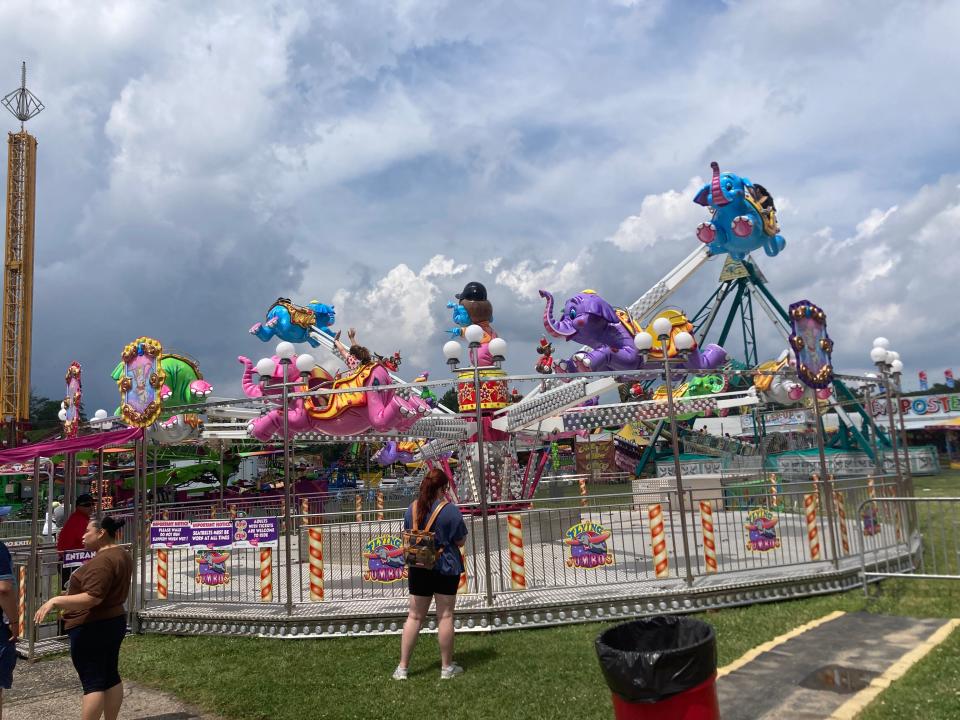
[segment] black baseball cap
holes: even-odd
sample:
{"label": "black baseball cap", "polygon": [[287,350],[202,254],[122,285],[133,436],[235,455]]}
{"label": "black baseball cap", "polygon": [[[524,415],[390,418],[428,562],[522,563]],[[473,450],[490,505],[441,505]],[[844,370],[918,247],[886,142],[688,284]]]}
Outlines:
{"label": "black baseball cap", "polygon": [[467,283],[461,293],[455,295],[456,299],[460,300],[487,301],[487,292],[485,286],[478,282],[472,281]]}
{"label": "black baseball cap", "polygon": [[77,496],[75,505],[79,507],[80,506],[93,506],[95,503],[93,496],[87,493],[84,493]]}

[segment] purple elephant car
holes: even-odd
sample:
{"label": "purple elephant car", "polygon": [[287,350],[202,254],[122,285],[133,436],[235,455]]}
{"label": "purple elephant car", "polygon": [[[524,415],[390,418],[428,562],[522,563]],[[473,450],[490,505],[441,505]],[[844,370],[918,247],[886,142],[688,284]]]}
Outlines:
{"label": "purple elephant car", "polygon": [[[554,300],[552,294],[540,289],[540,295],[547,300],[543,320],[545,330],[553,337],[576,342],[592,349],[588,352],[578,353],[571,359],[559,363],[567,372],[590,371],[616,371],[641,369],[644,365],[644,357],[635,347],[633,339],[638,330],[625,310],[615,308],[593,290],[586,290],[568,299],[558,320],[554,320],[553,313]],[[691,370],[714,369],[726,361],[726,351],[718,345],[708,344],[702,351],[694,347],[679,365]]]}

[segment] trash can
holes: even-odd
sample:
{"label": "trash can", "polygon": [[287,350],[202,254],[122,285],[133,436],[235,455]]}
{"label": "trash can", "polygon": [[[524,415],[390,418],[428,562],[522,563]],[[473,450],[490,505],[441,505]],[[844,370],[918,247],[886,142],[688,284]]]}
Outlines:
{"label": "trash can", "polygon": [[615,720],[719,720],[720,716],[716,688],[716,638],[712,626],[704,622],[684,617],[658,616],[618,625],[602,633],[596,640],[596,648],[603,675],[612,693]]}

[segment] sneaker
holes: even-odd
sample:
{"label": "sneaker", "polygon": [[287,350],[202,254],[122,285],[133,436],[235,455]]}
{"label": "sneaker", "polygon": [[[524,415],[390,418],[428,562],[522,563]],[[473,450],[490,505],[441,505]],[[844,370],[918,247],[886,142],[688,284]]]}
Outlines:
{"label": "sneaker", "polygon": [[464,669],[455,663],[441,669],[441,680],[451,679],[464,673]]}
{"label": "sneaker", "polygon": [[408,680],[408,669],[398,666],[393,673],[392,679],[399,681]]}

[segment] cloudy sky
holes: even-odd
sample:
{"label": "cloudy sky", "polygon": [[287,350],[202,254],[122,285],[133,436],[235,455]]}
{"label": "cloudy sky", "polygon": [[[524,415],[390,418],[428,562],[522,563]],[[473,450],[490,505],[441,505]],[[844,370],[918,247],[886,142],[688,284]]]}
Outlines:
{"label": "cloudy sky", "polygon": [[[886,334],[903,356],[911,385],[922,367],[936,380],[947,366],[960,370],[960,323],[956,309],[960,212],[960,98],[950,77],[960,62],[960,4],[943,2],[692,2],[588,0],[472,3],[436,0],[202,3],[137,0],[81,4],[36,0],[28,13],[14,3],[0,5],[0,90],[16,88],[22,58],[28,61],[28,85],[48,107],[28,128],[39,140],[33,375],[35,390],[59,398],[68,362],[83,362],[87,412],[117,401],[109,373],[123,345],[143,333],[199,358],[218,395],[239,394],[237,354],[259,358],[270,349],[246,333],[277,296],[336,303],[339,325],[359,327],[362,341],[381,352],[402,349],[407,373],[429,368],[441,377],[448,301],[469,279],[485,282],[495,307],[495,326],[512,346],[510,370],[529,372],[542,328],[538,287],[564,296],[590,286],[618,305],[632,302],[697,245],[693,230],[707,212],[690,201],[713,161],[765,185],[776,197],[787,250],[759,263],[784,305],[806,296],[827,310],[839,368],[864,370],[872,337]],[[720,261],[713,261],[686,288],[676,302],[693,312],[715,287]],[[767,334],[766,357],[781,349]]]}

